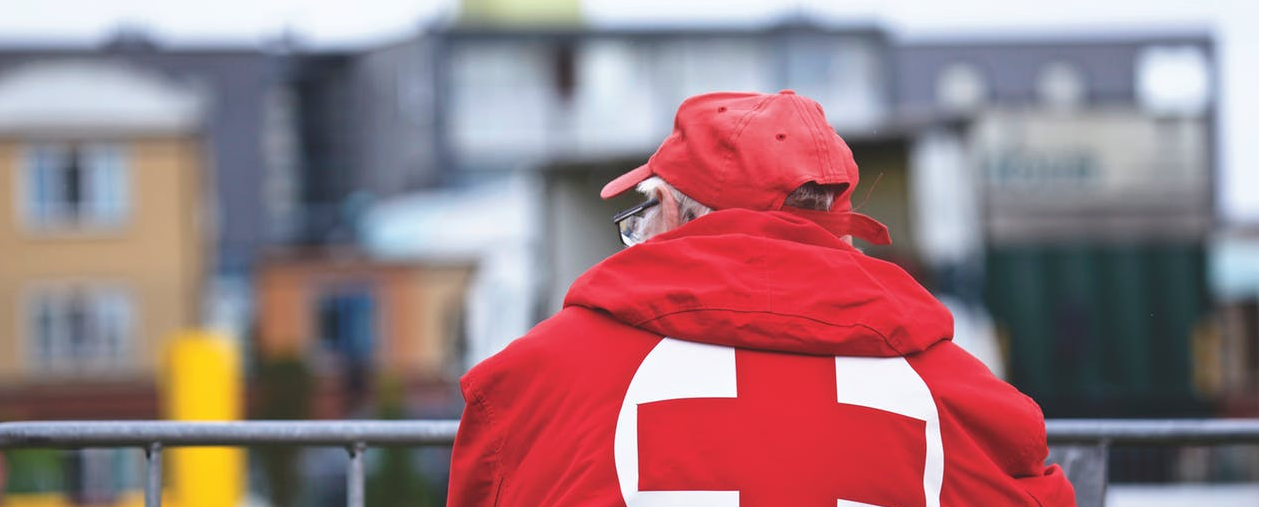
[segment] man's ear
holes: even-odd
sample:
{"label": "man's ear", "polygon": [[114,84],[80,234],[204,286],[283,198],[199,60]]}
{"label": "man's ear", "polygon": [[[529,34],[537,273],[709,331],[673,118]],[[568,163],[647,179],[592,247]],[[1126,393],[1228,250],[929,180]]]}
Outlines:
{"label": "man's ear", "polygon": [[662,223],[668,230],[681,225],[681,221],[678,215],[678,204],[672,194],[660,188],[654,189],[656,199],[658,199],[660,210],[659,217],[665,218]]}
{"label": "man's ear", "polygon": [[[653,197],[657,199],[660,203],[665,204],[667,200],[669,193],[664,191],[665,190],[659,187],[653,189],[654,194]],[[673,201],[673,196],[671,196],[671,201]]]}

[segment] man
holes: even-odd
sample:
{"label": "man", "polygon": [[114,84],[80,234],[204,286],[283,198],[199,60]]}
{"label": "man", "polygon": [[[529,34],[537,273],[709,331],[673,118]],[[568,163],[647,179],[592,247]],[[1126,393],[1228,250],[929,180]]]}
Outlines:
{"label": "man", "polygon": [[637,187],[649,200],[615,217],[628,248],[590,269],[573,284],[560,312],[473,369],[461,380],[466,406],[452,460],[448,506],[725,506],[738,507],[1070,506],[1073,491],[1058,466],[1044,467],[1047,451],[1042,414],[1036,403],[999,379],[951,341],[952,320],[946,309],[896,265],[867,257],[848,243],[852,235],[880,245],[890,240],[884,225],[851,210],[850,197],[858,182],[858,169],[848,147],[828,124],[818,103],[784,90],[778,94],[716,93],[689,98],[678,109],[674,131],[646,164],[610,182],[600,194],[606,199]]}

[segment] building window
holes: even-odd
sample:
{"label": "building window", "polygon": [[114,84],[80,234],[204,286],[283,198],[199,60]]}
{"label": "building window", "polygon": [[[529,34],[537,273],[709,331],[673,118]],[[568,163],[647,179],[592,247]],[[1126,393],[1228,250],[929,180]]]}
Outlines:
{"label": "building window", "polygon": [[352,392],[363,392],[367,386],[368,374],[371,370],[376,334],[375,301],[370,286],[353,285],[330,288],[320,295],[317,302],[316,315],[320,341],[322,369],[340,371],[346,389]]}
{"label": "building window", "polygon": [[43,143],[34,145],[27,150],[24,167],[24,214],[26,224],[34,229],[85,228],[116,228],[123,224],[127,216],[129,205],[127,165],[121,148],[115,144],[101,143]]}
{"label": "building window", "polygon": [[1207,109],[1212,98],[1210,64],[1204,50],[1195,46],[1154,46],[1141,49],[1137,56],[1135,77],[1138,101],[1145,110],[1158,115],[1193,116],[1203,114]]}
{"label": "building window", "polygon": [[1057,109],[1071,109],[1081,106],[1085,102],[1087,87],[1086,80],[1081,71],[1074,65],[1064,62],[1053,62],[1046,65],[1040,70],[1036,86],[1041,101],[1050,108]]}
{"label": "building window", "polygon": [[573,98],[577,85],[577,64],[576,51],[574,45],[570,43],[561,43],[552,48],[553,85],[556,96],[567,102]]}
{"label": "building window", "polygon": [[134,305],[129,293],[121,288],[105,286],[87,287],[79,286],[45,288],[38,290],[29,298],[27,310],[30,362],[42,371],[74,373],[81,372],[96,373],[113,370],[125,365],[134,337]]}
{"label": "building window", "polygon": [[139,472],[143,469],[140,452],[133,449],[81,449],[66,452],[64,469],[66,492],[75,505],[116,505],[122,492],[138,489],[141,485]]}
{"label": "building window", "polygon": [[980,69],[969,63],[958,62],[945,66],[938,75],[936,82],[936,94],[939,105],[948,111],[959,113],[973,111],[983,106],[989,93],[986,80]]}

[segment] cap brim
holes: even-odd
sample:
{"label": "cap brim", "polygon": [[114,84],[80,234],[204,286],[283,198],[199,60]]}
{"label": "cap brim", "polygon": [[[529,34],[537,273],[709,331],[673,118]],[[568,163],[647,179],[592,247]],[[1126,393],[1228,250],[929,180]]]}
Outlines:
{"label": "cap brim", "polygon": [[648,164],[644,164],[616,178],[605,185],[599,194],[602,199],[609,199],[618,195],[634,187],[639,183],[653,176],[652,172],[649,168]]}
{"label": "cap brim", "polygon": [[871,217],[852,211],[834,211],[828,212],[785,207],[780,210],[811,220],[838,236],[845,235],[853,235],[875,245],[889,245],[891,241],[887,227]]}

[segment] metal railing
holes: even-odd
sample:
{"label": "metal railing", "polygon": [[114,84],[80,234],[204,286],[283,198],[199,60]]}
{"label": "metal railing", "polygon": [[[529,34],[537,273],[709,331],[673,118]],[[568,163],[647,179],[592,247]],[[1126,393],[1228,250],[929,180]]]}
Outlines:
{"label": "metal railing", "polygon": [[[118,421],[0,422],[0,448],[53,448],[132,447],[144,449],[146,458],[145,507],[161,506],[161,461],[163,448],[174,446],[335,446],[347,449],[349,457],[347,480],[347,503],[349,507],[364,507],[364,451],[372,446],[448,446],[453,443],[458,425],[457,420],[419,420],[415,421],[249,421],[227,422]],[[1200,445],[1244,443],[1257,445],[1260,423],[1255,419],[1218,419],[1211,420],[1047,420],[1048,443],[1053,446],[1052,460],[1062,464],[1074,485],[1080,507],[1103,507],[1107,472],[1107,450],[1113,444]]]}
{"label": "metal railing", "polygon": [[1078,507],[1104,507],[1108,478],[1110,445],[1160,445],[1165,446],[1188,445],[1258,444],[1259,424],[1258,419],[1170,419],[1164,420],[1096,419],[1047,420],[1047,438],[1051,451],[1048,461],[1060,464],[1074,487]]}
{"label": "metal railing", "polygon": [[162,448],[173,446],[247,446],[252,447],[276,445],[345,447],[349,455],[347,482],[347,503],[349,507],[364,507],[364,453],[368,446],[445,446],[453,443],[458,425],[456,420],[414,421],[247,421],[225,422],[127,421],[48,421],[0,423],[0,448],[48,448],[137,447],[144,450],[146,459],[145,507],[159,507],[161,503]]}

